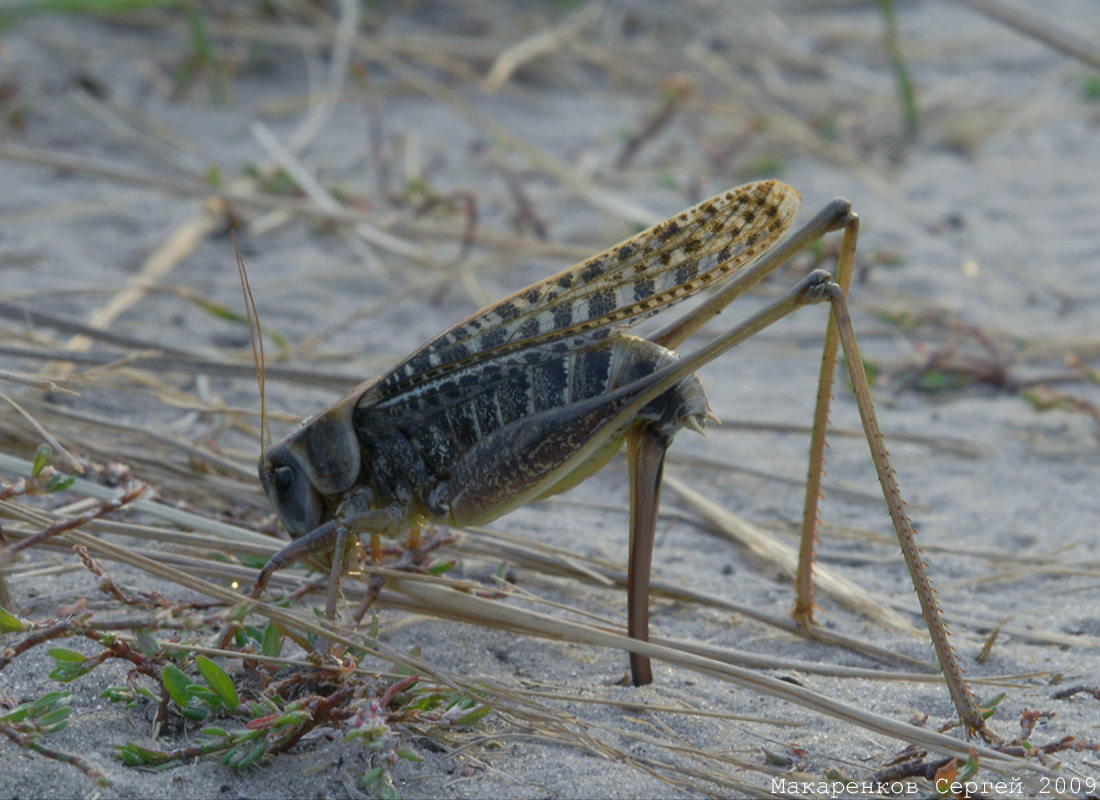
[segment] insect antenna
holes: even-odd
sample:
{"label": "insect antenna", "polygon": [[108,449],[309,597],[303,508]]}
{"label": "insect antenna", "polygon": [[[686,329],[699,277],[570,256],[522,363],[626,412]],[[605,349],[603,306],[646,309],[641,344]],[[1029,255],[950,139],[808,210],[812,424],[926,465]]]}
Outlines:
{"label": "insect antenna", "polygon": [[231,230],[232,236],[249,328],[252,350],[256,371],[261,404],[261,454],[272,441],[266,415],[265,386],[265,368],[262,333],[260,327],[258,315],[252,295],[244,262],[239,250],[234,230]]}

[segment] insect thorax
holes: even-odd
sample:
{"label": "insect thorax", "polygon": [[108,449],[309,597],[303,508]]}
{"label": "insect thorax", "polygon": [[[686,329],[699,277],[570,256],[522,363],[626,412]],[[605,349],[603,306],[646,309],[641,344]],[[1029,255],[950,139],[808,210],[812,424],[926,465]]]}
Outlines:
{"label": "insect thorax", "polygon": [[[632,384],[642,385],[655,371],[679,358],[674,352],[636,336],[619,335],[586,347],[563,352],[551,345],[523,350],[466,366],[429,381],[391,401],[374,405],[361,404],[354,413],[354,425],[362,447],[363,467],[361,480],[368,481],[379,503],[410,502],[414,514],[445,521],[448,482],[456,472],[468,475],[480,463],[494,460],[491,448],[508,448],[515,439],[552,420],[557,426],[604,397]],[[604,443],[595,454],[580,457],[573,470],[589,474],[607,462],[632,427],[650,424],[670,439],[682,426],[702,427],[709,410],[703,387],[693,375],[651,400],[628,419],[616,419],[609,410],[607,423],[615,428],[599,432]]]}

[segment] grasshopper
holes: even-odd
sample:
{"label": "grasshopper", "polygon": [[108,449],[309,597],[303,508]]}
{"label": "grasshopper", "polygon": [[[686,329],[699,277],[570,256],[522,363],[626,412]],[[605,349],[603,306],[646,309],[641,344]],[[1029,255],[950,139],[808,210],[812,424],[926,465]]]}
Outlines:
{"label": "grasshopper", "polygon": [[[703,202],[587,260],[481,310],[431,340],[382,377],[364,383],[265,451],[258,466],[262,485],[292,542],[265,564],[250,595],[257,600],[273,572],[310,555],[333,551],[327,611],[333,619],[346,548],[361,534],[390,537],[428,525],[463,527],[486,524],[524,504],[568,490],[602,467],[626,443],[630,475],[630,549],[628,575],[628,635],[647,641],[649,579],[665,452],[679,429],[702,431],[712,415],[696,369],[802,306],[826,302],[831,306],[812,440],[795,616],[809,629],[813,612],[812,563],[827,414],[840,342],[880,481],[953,700],[967,729],[992,739],[952,649],[886,453],[846,305],[859,223],[847,200],[836,199],[781,246],[773,248],[797,217],[802,199],[793,188],[774,180],[738,187]],[[845,230],[836,277],[816,269],[770,306],[682,359],[673,350],[741,294],[826,232]],[[632,326],[725,279],[725,286],[698,309],[647,339],[626,333]],[[648,657],[630,653],[631,673],[636,686],[653,680]]]}

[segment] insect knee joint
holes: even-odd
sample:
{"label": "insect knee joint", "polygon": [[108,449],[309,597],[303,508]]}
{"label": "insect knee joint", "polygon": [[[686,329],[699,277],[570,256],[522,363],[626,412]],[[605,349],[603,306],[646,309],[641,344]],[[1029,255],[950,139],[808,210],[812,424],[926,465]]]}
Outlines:
{"label": "insect knee joint", "polygon": [[810,273],[803,279],[799,299],[802,304],[814,304],[830,300],[835,290],[840,293],[840,286],[834,282],[833,277],[827,270],[817,269]]}

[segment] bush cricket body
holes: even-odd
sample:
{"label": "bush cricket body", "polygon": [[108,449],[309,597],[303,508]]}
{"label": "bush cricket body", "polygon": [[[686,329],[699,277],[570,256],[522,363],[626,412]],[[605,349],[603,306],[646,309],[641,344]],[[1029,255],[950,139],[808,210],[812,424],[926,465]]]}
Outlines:
{"label": "bush cricket body", "polygon": [[[460,527],[485,524],[526,503],[567,490],[603,466],[626,442],[630,474],[631,520],[628,578],[628,633],[633,639],[647,640],[649,578],[665,450],[681,427],[702,431],[711,412],[695,370],[805,304],[828,303],[831,308],[814,422],[795,615],[808,627],[813,623],[812,560],[826,424],[838,349],[842,346],[876,470],[953,700],[967,730],[992,739],[952,649],[879,430],[845,301],[858,232],[858,219],[845,199],[835,200],[778,247],[774,247],[796,218],[802,201],[794,189],[774,180],[738,187],[703,202],[579,264],[481,310],[437,336],[382,377],[363,384],[264,452],[258,469],[264,488],[292,541],[263,568],[250,596],[258,599],[272,572],[315,553],[334,552],[326,612],[333,618],[347,544],[360,535],[392,536],[430,524]],[[828,232],[842,229],[844,236],[836,278],[818,269],[753,317],[681,359],[673,350],[739,296],[792,256]],[[626,333],[631,326],[725,279],[725,285],[699,308],[646,340]],[[631,671],[636,686],[652,680],[649,658],[631,653]]]}

